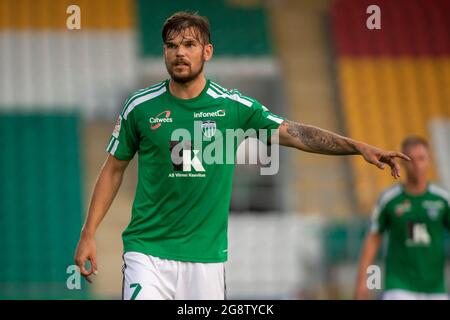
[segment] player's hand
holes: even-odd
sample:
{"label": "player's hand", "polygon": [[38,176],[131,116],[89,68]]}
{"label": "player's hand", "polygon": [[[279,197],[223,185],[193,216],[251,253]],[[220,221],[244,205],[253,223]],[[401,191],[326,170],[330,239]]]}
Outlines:
{"label": "player's hand", "polygon": [[391,169],[391,174],[395,179],[400,177],[400,167],[395,158],[400,158],[409,161],[410,159],[409,157],[400,152],[392,151],[386,151],[372,146],[367,144],[363,144],[359,146],[360,153],[366,161],[376,166],[381,169],[384,169],[385,164],[389,165]]}
{"label": "player's hand", "polygon": [[[92,274],[97,275],[98,271],[97,269],[96,256],[96,246],[94,238],[86,235],[82,234],[79,241],[74,257],[76,265],[79,267],[81,275],[85,277],[85,278],[89,283],[93,283],[90,277]],[[85,264],[89,259],[91,266],[90,270],[86,270]]]}
{"label": "player's hand", "polygon": [[358,300],[367,300],[370,298],[369,291],[365,282],[366,281],[358,281],[355,291],[355,299]]}

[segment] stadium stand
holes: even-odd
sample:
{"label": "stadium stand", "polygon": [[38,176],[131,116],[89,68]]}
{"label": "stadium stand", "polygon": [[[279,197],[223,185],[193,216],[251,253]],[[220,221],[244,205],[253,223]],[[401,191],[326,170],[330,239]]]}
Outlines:
{"label": "stadium stand", "polygon": [[[286,0],[271,6],[268,10],[275,44],[282,66],[283,81],[289,103],[286,113],[291,119],[325,128],[341,133],[346,133],[341,123],[338,108],[335,103],[334,88],[334,75],[332,71],[328,45],[328,32],[324,24],[325,18],[330,6],[329,1],[308,1]],[[284,183],[290,187],[284,192],[290,197],[285,200],[291,209],[306,214],[318,214],[330,217],[346,217],[353,211],[351,184],[348,178],[350,171],[347,164],[346,159],[338,157],[327,157],[288,150],[284,150],[289,157],[289,174],[284,177]]]}
{"label": "stadium stand", "polygon": [[[134,29],[134,1],[127,0],[99,1],[70,1],[22,0],[18,1],[6,0],[0,2],[0,45],[2,49],[0,63],[0,103],[2,110],[8,111],[19,110],[31,110],[37,107],[41,110],[73,110],[77,108],[85,119],[108,119],[113,118],[125,97],[135,89],[137,74],[136,33]],[[81,30],[67,30],[66,21],[69,16],[66,11],[70,4],[78,4],[81,8]]]}
{"label": "stadium stand", "polygon": [[432,137],[431,143],[432,147],[435,151],[435,159],[437,166],[437,170],[441,178],[442,183],[444,187],[450,190],[450,144],[448,140],[450,136],[450,120],[444,120],[439,119],[437,120],[433,120],[430,124],[430,129]]}
{"label": "stadium stand", "polygon": [[81,223],[82,198],[81,197],[82,183],[79,140],[80,129],[78,115],[64,114],[26,113],[28,114],[0,114],[0,150],[7,150],[0,159],[0,248],[2,255],[0,262],[0,298],[28,299],[43,298],[59,299],[73,297],[82,298],[87,296],[87,290],[68,291],[66,284],[67,267],[73,264],[73,250],[78,240]]}
{"label": "stadium stand", "polygon": [[[369,30],[366,26],[367,13],[365,9],[372,3],[368,1],[341,0],[334,3],[332,9],[332,22],[338,67],[341,100],[348,132],[350,136],[386,148],[397,149],[405,135],[418,134],[430,139],[429,122],[437,118],[449,119],[450,115],[450,33],[450,1],[377,1],[382,13],[382,30]],[[382,175],[357,159],[353,159],[354,181],[360,211],[368,212],[379,192],[393,182],[387,174]],[[430,178],[437,178],[434,168]]]}
{"label": "stadium stand", "polygon": [[[254,57],[270,55],[272,51],[268,35],[268,29],[266,11],[260,6],[249,6],[241,7],[231,4],[227,1],[223,0],[209,1],[195,0],[187,2],[182,0],[175,0],[162,4],[156,1],[151,1],[139,0],[137,14],[139,20],[141,52],[142,56],[161,56],[161,49],[160,42],[161,36],[160,29],[166,18],[176,11],[186,10],[191,11],[198,11],[199,14],[207,16],[211,24],[211,32],[216,56],[249,56]],[[153,18],[148,19],[149,15]]]}

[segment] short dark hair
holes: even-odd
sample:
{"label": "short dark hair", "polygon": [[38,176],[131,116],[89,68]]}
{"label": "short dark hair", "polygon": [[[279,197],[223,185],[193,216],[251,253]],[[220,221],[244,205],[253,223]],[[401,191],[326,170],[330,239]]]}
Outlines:
{"label": "short dark hair", "polygon": [[418,145],[422,145],[427,149],[429,149],[429,145],[426,139],[422,137],[416,135],[412,135],[407,137],[403,140],[401,147],[402,152],[404,152],[410,147]]}
{"label": "short dark hair", "polygon": [[170,16],[165,22],[162,29],[162,38],[164,43],[173,36],[176,36],[185,30],[191,27],[193,28],[195,33],[195,37],[203,44],[208,44],[211,42],[210,29],[210,25],[208,20],[205,16],[201,16],[196,12],[189,12],[184,11],[180,12],[177,12]]}

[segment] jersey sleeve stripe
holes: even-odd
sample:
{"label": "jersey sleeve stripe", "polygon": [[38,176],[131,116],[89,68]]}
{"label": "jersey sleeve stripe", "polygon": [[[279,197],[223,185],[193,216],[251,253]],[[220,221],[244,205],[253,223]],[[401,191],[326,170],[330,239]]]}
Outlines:
{"label": "jersey sleeve stripe", "polygon": [[402,192],[402,186],[398,184],[388,189],[381,195],[380,199],[377,204],[380,208],[382,211],[387,204],[389,202],[398,195]]}
{"label": "jersey sleeve stripe", "polygon": [[125,103],[122,114],[123,115],[126,109],[131,102],[136,99],[148,93],[156,91],[160,89],[165,86],[165,82],[162,82],[158,84],[145,89],[142,89],[138,91],[129,98],[127,100]]}
{"label": "jersey sleeve stripe", "polygon": [[128,105],[124,111],[123,116],[124,119],[127,120],[128,114],[137,106],[142,103],[155,98],[156,97],[157,97],[165,92],[166,92],[166,87],[164,86],[157,91],[152,91],[139,97],[134,100]]}
{"label": "jersey sleeve stripe", "polygon": [[235,89],[232,90],[228,92],[231,94],[236,94],[241,98],[247,100],[252,103],[256,102],[256,100],[250,97],[243,95],[242,93]]}
{"label": "jersey sleeve stripe", "polygon": [[220,94],[231,99],[239,102],[249,107],[251,107],[254,101],[254,100],[251,99],[247,97],[243,96],[236,90],[229,91],[211,82],[210,84],[210,88],[213,89]]}
{"label": "jersey sleeve stripe", "polygon": [[378,233],[379,231],[379,226],[378,222],[379,216],[381,211],[378,205],[376,205],[372,213],[371,219],[370,230],[371,233]]}
{"label": "jersey sleeve stripe", "polygon": [[228,90],[217,83],[212,81],[210,81],[210,84],[216,87],[221,89],[223,92],[227,92]]}
{"label": "jersey sleeve stripe", "polygon": [[165,85],[165,81],[158,83],[149,87],[138,90],[135,92],[126,100],[125,105],[130,101],[135,98],[152,90],[156,90]]}
{"label": "jersey sleeve stripe", "polygon": [[284,120],[280,118],[270,115],[268,115],[267,118],[279,124],[281,124]]}
{"label": "jersey sleeve stripe", "polygon": [[242,95],[239,91],[235,89],[229,90],[223,87],[215,82],[211,81],[210,83],[214,89],[218,90],[217,91],[231,95],[236,93],[237,94],[242,98],[247,100],[252,103],[256,101],[252,98]]}
{"label": "jersey sleeve stripe", "polygon": [[222,88],[222,89],[217,86],[216,86],[212,83],[210,83],[210,88],[208,89],[212,89],[215,92],[220,96],[225,97],[229,97],[230,95],[228,90]]}
{"label": "jersey sleeve stripe", "polygon": [[437,195],[445,199],[447,202],[450,201],[450,197],[448,191],[443,188],[435,184],[430,184],[429,187],[429,192],[433,194]]}
{"label": "jersey sleeve stripe", "polygon": [[109,141],[107,148],[105,149],[109,152],[112,145],[115,139],[114,137],[111,137],[110,142]]}
{"label": "jersey sleeve stripe", "polygon": [[253,103],[245,99],[244,99],[237,94],[233,94],[229,96],[230,98],[231,99],[241,103],[242,104],[248,107],[251,107]]}
{"label": "jersey sleeve stripe", "polygon": [[115,153],[119,144],[119,140],[115,140],[115,141],[110,152],[112,155],[115,155]]}
{"label": "jersey sleeve stripe", "polygon": [[378,220],[381,213],[389,202],[402,192],[402,188],[401,185],[396,185],[392,187],[383,192],[373,210],[372,213],[371,217],[370,232],[375,233],[379,232],[379,227]]}
{"label": "jersey sleeve stripe", "polygon": [[212,86],[209,89],[208,87],[207,94],[209,95],[215,99],[220,98],[230,98],[230,96],[228,94],[221,92],[216,89],[214,90]]}
{"label": "jersey sleeve stripe", "polygon": [[223,98],[228,98],[235,101],[239,102],[244,105],[248,107],[252,107],[252,103],[239,97],[237,94],[230,95],[225,93],[220,94],[216,92],[210,87],[209,89],[208,87],[207,94],[209,95],[215,99],[222,97]]}

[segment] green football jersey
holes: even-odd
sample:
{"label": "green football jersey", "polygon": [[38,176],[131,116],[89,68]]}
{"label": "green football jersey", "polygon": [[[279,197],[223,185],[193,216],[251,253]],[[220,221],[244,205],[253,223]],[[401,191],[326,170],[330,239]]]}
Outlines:
{"label": "green football jersey", "polygon": [[420,195],[414,195],[407,193],[402,185],[398,184],[386,190],[380,197],[372,215],[371,232],[382,233],[387,230],[389,234],[385,270],[385,290],[394,289],[401,289],[423,293],[446,293],[445,279],[445,245],[444,241],[445,229],[450,229],[450,219],[449,196],[446,190],[429,182],[426,192]]}
{"label": "green football jersey", "polygon": [[169,79],[149,88],[138,91],[129,98],[117,120],[112,136],[106,150],[118,160],[130,160],[138,152],[138,182],[132,210],[131,221],[122,235],[125,252],[134,251],[167,259],[196,262],[222,262],[227,260],[227,237],[228,215],[237,147],[246,135],[252,135],[252,130],[256,137],[269,136],[277,129],[284,119],[269,112],[267,108],[254,99],[244,96],[235,90],[228,90],[209,80],[199,96],[191,99],[181,99],[172,95],[169,89]]}

